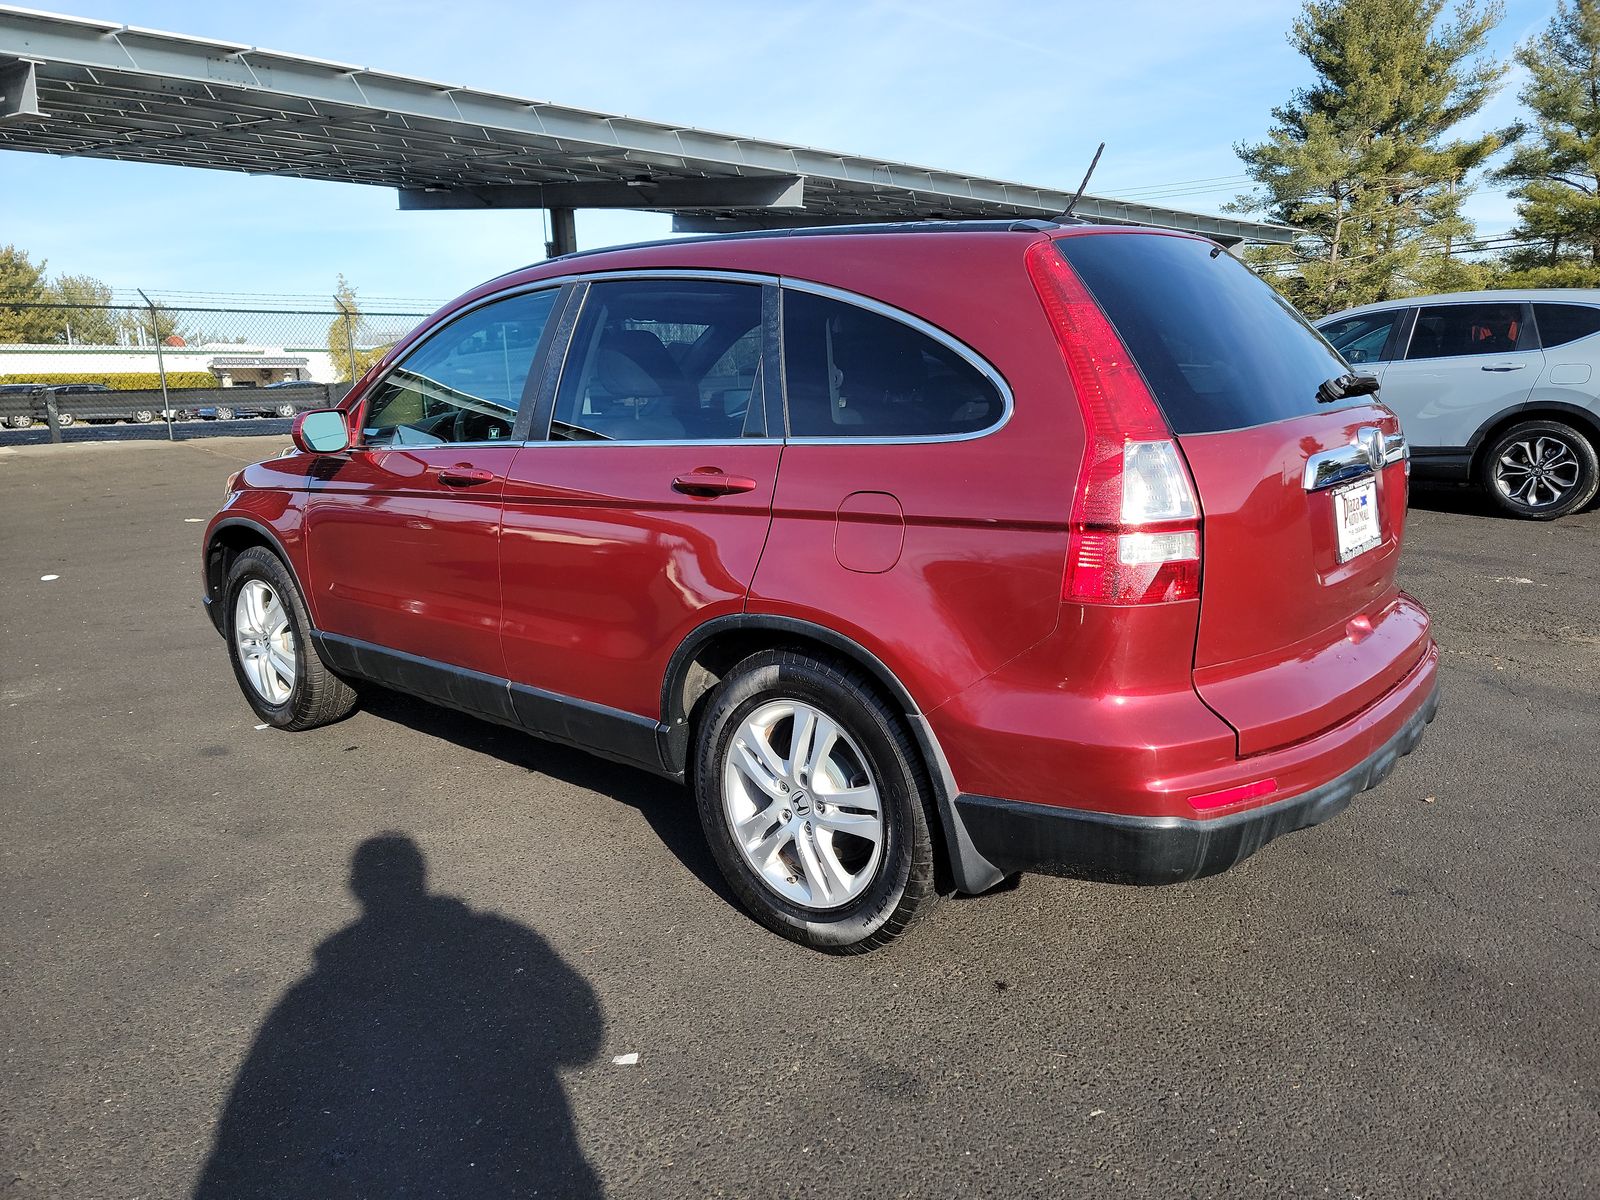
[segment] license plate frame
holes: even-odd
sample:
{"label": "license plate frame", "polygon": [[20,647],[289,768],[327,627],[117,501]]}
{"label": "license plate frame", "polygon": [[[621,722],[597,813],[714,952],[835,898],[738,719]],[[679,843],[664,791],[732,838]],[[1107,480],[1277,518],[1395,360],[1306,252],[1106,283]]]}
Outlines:
{"label": "license plate frame", "polygon": [[1342,565],[1382,544],[1383,539],[1382,524],[1378,503],[1376,477],[1368,477],[1336,488],[1331,492],[1338,558]]}

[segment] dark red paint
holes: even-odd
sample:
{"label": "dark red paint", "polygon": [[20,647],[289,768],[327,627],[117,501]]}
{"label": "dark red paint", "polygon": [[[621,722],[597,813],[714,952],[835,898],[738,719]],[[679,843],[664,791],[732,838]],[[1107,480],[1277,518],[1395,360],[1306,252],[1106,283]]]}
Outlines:
{"label": "dark red paint", "polygon": [[655,719],[670,656],[706,620],[746,611],[805,619],[850,639],[883,662],[927,716],[961,791],[1115,813],[1188,816],[1266,804],[1314,788],[1370,755],[1427,699],[1438,664],[1425,611],[1394,583],[1407,496],[1402,464],[1380,472],[1384,544],[1342,566],[1336,562],[1328,494],[1304,491],[1300,478],[1310,453],[1347,442],[1360,424],[1396,429],[1394,416],[1378,406],[1178,439],[1201,500],[1201,598],[1128,606],[1064,602],[1063,579],[1085,429],[1071,379],[1023,262],[1029,245],[1070,232],[714,241],[647,247],[542,264],[476,288],[411,335],[358,385],[343,406],[355,415],[368,384],[463,304],[547,278],[646,268],[747,271],[823,283],[903,309],[959,337],[1006,378],[1016,401],[1009,423],[984,437],[938,443],[619,445],[571,442],[351,450],[334,455],[299,454],[250,467],[217,520],[244,518],[271,532],[288,556],[317,628]]}

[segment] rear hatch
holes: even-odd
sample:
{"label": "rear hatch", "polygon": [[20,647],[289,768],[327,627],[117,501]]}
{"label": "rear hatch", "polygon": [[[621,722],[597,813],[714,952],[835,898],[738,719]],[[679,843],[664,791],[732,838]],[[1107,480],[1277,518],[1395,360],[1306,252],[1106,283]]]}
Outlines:
{"label": "rear hatch", "polygon": [[1319,403],[1319,386],[1350,369],[1286,302],[1234,258],[1210,242],[1177,234],[1083,231],[1059,238],[1057,246],[1121,336],[1176,437],[1199,495],[1203,546],[1200,615],[1192,670],[1197,693],[1237,733],[1240,754],[1258,753],[1309,738],[1350,718],[1399,683],[1427,654],[1427,614],[1395,584],[1407,491],[1405,451],[1395,416],[1368,396]]}

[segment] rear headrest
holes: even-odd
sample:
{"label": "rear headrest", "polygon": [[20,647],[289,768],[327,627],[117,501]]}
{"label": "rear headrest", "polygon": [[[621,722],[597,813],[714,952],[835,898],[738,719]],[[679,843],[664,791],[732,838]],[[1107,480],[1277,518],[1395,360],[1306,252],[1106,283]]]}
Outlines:
{"label": "rear headrest", "polygon": [[614,329],[605,332],[597,357],[597,372],[601,383],[611,395],[649,397],[664,396],[682,384],[681,371],[660,339],[647,330]]}

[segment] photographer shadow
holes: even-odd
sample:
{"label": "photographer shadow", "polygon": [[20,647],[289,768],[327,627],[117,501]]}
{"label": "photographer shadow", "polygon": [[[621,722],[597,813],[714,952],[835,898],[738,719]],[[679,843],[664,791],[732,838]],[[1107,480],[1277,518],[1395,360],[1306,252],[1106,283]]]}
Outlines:
{"label": "photographer shadow", "polygon": [[558,1071],[591,1062],[600,1049],[604,1020],[592,990],[534,931],[496,914],[475,912],[459,899],[427,892],[425,856],[410,837],[388,833],[364,841],[354,853],[349,884],[363,908],[362,916],[315,948],[315,969],[286,993],[265,1021],[237,1078],[194,1192],[195,1200],[262,1198],[300,1200],[409,1195],[486,1200],[528,1196],[599,1197],[601,1187],[580,1146]]}

